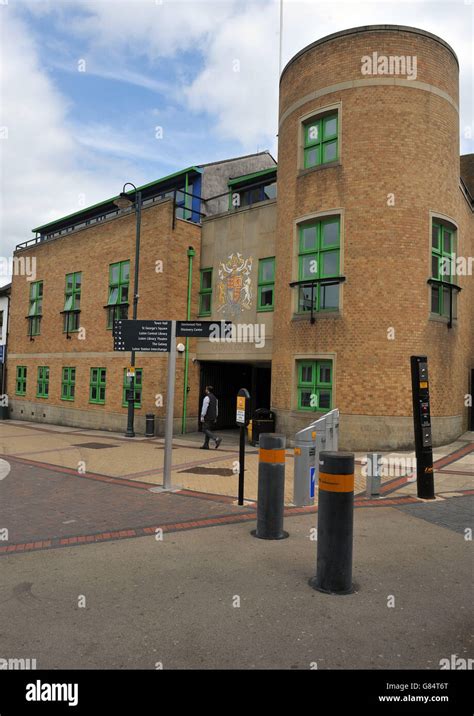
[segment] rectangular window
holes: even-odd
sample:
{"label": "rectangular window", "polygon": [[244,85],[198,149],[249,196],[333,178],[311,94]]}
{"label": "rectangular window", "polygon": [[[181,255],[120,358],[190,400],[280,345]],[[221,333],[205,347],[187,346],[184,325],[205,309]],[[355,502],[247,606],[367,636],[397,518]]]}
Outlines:
{"label": "rectangular window", "polygon": [[317,360],[315,361],[297,361],[298,379],[298,409],[319,412],[326,412],[332,409],[332,361],[328,360]]}
{"label": "rectangular window", "polygon": [[38,366],[37,373],[37,392],[36,397],[44,398],[48,398],[49,394],[49,366]]}
{"label": "rectangular window", "polygon": [[199,307],[199,315],[202,316],[211,314],[212,298],[212,268],[206,268],[201,270],[200,275],[200,284]]}
{"label": "rectangular window", "polygon": [[99,368],[90,368],[90,388],[89,401],[90,403],[103,404],[105,403],[106,379],[106,368],[97,367]]}
{"label": "rectangular window", "polygon": [[[331,217],[309,224],[299,226],[299,257],[298,280],[339,277],[340,238],[340,222],[339,217]],[[312,286],[303,286],[299,287],[298,312],[311,311],[311,296],[313,296],[313,311],[331,311],[339,309],[339,284],[326,285],[323,281]]]}
{"label": "rectangular window", "polygon": [[73,401],[75,397],[75,389],[76,369],[73,367],[62,367],[61,399],[64,400]]}
{"label": "rectangular window", "polygon": [[[455,259],[455,231],[442,224],[433,222],[432,227],[432,248],[431,252],[432,262],[432,278],[440,280],[449,283],[453,283]],[[439,284],[433,284],[431,287],[431,312],[440,316],[449,317],[450,313],[450,294],[452,291],[453,318],[456,317],[457,299],[457,292]]]}
{"label": "rectangular window", "polygon": [[126,319],[128,316],[129,294],[130,268],[130,260],[114,263],[109,266],[109,290],[107,306],[107,328],[112,329],[114,320]]}
{"label": "rectangular window", "polygon": [[338,112],[306,122],[303,126],[304,136],[304,168],[308,168],[336,161],[338,158]]}
{"label": "rectangular window", "polygon": [[16,366],[16,384],[15,393],[18,395],[26,395],[27,366]]}
{"label": "rectangular window", "polygon": [[69,332],[78,331],[80,322],[80,302],[81,294],[82,272],[77,272],[66,275],[64,314],[64,321],[63,332]]}
{"label": "rectangular window", "polygon": [[259,260],[258,283],[258,311],[274,311],[274,292],[275,270],[275,257],[270,257]]}
{"label": "rectangular window", "polygon": [[[134,392],[135,404],[134,402],[135,408],[141,408],[142,394],[142,390],[143,370],[136,368],[135,371]],[[128,407],[128,402],[126,398],[126,392],[130,386],[131,378],[127,378],[127,369],[124,369],[123,388],[123,399],[122,403],[123,407]]]}
{"label": "rectangular window", "polygon": [[29,325],[28,335],[32,336],[40,334],[40,326],[42,315],[43,291],[43,281],[36,281],[31,284],[30,289],[29,309],[28,313]]}

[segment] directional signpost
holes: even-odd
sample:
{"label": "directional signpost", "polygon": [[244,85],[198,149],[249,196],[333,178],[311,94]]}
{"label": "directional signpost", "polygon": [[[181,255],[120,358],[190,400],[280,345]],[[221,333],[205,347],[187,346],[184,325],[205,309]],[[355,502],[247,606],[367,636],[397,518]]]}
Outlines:
{"label": "directional signpost", "polygon": [[[227,321],[189,321],[155,320],[121,320],[115,320],[113,333],[114,343],[114,351],[130,351],[148,353],[168,353],[167,398],[165,426],[164,472],[163,489],[168,490],[173,489],[171,483],[173,425],[176,360],[176,337],[187,337],[224,338],[229,335],[232,329],[232,323]],[[128,376],[134,367],[130,366],[127,372]]]}
{"label": "directional signpost", "polygon": [[114,351],[121,351],[150,352],[169,352],[171,340],[171,321],[161,320],[156,321],[150,320],[118,320],[115,322],[114,337]]}

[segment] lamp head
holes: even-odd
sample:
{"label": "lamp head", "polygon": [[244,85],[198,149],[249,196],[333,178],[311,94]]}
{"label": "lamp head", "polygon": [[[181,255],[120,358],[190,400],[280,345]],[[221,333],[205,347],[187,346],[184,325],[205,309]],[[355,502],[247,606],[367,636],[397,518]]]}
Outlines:
{"label": "lamp head", "polygon": [[133,204],[133,200],[129,197],[127,193],[123,192],[121,192],[119,196],[114,201],[114,203],[118,208],[123,209],[128,208]]}

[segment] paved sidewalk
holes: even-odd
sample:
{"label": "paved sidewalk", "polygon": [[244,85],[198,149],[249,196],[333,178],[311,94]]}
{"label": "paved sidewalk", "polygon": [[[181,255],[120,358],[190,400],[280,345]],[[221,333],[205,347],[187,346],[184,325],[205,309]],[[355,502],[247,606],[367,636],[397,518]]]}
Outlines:
{"label": "paved sidewalk", "polygon": [[[161,542],[149,537],[3,556],[1,562],[0,602],[2,610],[1,657],[37,658],[37,669],[140,668],[153,670],[160,661],[164,669],[225,668],[341,669],[439,669],[441,658],[472,658],[472,544],[456,531],[458,517],[453,517],[453,507],[469,499],[465,497],[442,501],[442,512],[432,521],[420,519],[406,508],[356,509],[353,577],[357,592],[346,596],[322,594],[308,587],[308,579],[315,574],[316,544],[310,537],[316,515],[293,516],[285,523],[291,537],[278,542],[253,539],[248,522],[170,533]],[[420,511],[427,503],[417,503]]]}
{"label": "paved sidewalk", "polygon": [[[51,466],[56,465],[77,471],[109,476],[161,486],[163,479],[164,440],[160,438],[125,438],[122,434],[10,420],[0,423],[0,453]],[[201,438],[198,433],[175,437],[173,443],[173,460],[172,483],[182,489],[237,498],[239,453],[236,432],[232,430],[219,449],[199,450]],[[443,460],[448,464],[436,473],[436,490],[446,492],[472,488],[474,433],[466,433],[453,444],[434,449],[434,460]],[[416,483],[406,481],[404,465],[414,458],[414,452],[402,452],[382,453],[388,462],[387,474],[381,479],[387,486],[398,478],[397,487],[405,494],[416,494]],[[251,501],[257,500],[258,472],[258,448],[246,445],[245,498]],[[287,449],[286,454],[285,504],[292,505],[294,456],[293,449]],[[365,492],[366,480],[362,473],[363,453],[356,453],[355,492],[359,494]],[[466,452],[465,456],[449,464],[449,455],[460,450]]]}

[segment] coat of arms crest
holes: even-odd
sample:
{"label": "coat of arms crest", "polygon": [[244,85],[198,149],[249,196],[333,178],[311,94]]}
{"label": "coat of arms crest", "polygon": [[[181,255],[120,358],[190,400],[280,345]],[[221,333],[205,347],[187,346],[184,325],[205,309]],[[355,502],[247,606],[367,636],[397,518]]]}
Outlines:
{"label": "coat of arms crest", "polygon": [[251,308],[252,304],[252,292],[250,275],[252,270],[253,258],[251,257],[244,259],[241,253],[234,253],[229,256],[227,261],[220,263],[218,268],[217,299],[218,306],[217,310],[230,315],[237,315],[243,311]]}

